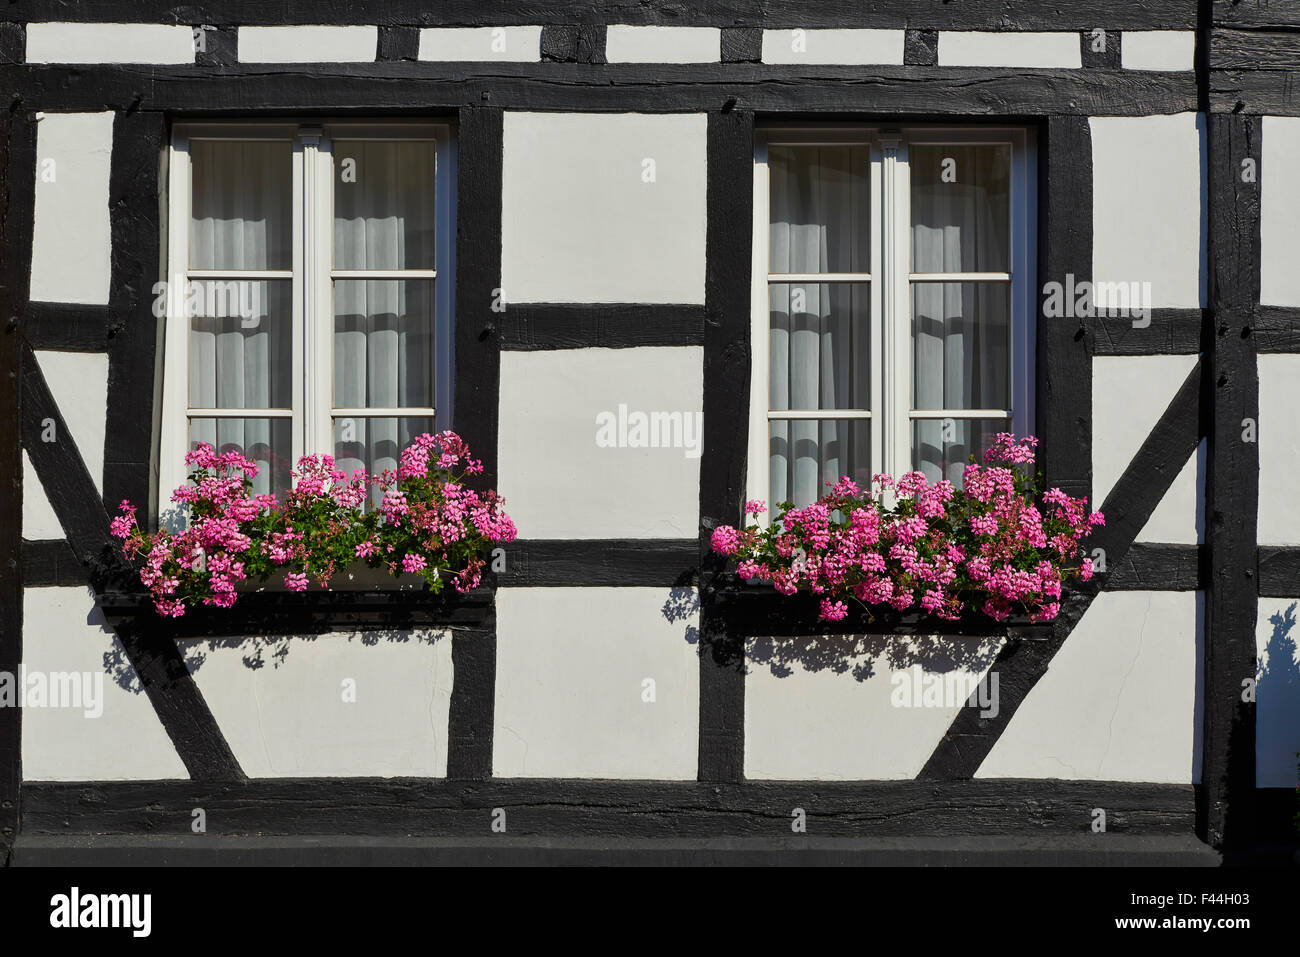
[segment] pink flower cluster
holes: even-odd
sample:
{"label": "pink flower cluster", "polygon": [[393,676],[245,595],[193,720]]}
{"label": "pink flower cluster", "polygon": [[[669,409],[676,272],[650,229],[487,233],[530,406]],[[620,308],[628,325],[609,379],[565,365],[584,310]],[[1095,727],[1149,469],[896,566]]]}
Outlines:
{"label": "pink flower cluster", "polygon": [[[1105,521],[1101,513],[1088,511],[1086,499],[1075,499],[1054,488],[1040,495],[1020,467],[1033,467],[1037,439],[1000,433],[985,455],[985,464],[968,464],[960,491],[946,480],[931,484],[919,470],[895,478],[884,474],[873,476],[874,495],[844,477],[818,501],[798,510],[784,504],[770,528],[721,526],[711,535],[714,552],[736,559],[741,578],[771,583],[776,590],[789,596],[804,587],[820,598],[820,618],[839,621],[848,614],[847,597],[868,606],[885,605],[899,612],[914,608],[942,619],[956,620],[969,606],[1000,622],[1019,612],[1034,621],[1049,621],[1058,615],[1063,585],[1072,576],[1087,581],[1092,575],[1092,561],[1079,558],[1082,538]],[[749,502],[746,515],[761,513],[762,503]],[[887,492],[894,500],[892,507],[884,504]]]}
{"label": "pink flower cluster", "polygon": [[[111,534],[123,540],[123,555],[140,563],[140,576],[161,615],[179,617],[189,604],[234,605],[237,582],[280,574],[287,589],[302,592],[313,579],[324,588],[333,574],[359,558],[394,573],[423,574],[433,590],[440,590],[446,572],[459,592],[479,586],[485,563],[481,554],[497,543],[513,541],[517,532],[496,491],[479,492],[465,487],[463,477],[482,473],[482,463],[472,458],[462,438],[449,431],[435,435],[421,434],[401,454],[399,468],[372,476],[361,470],[347,475],[329,455],[303,455],[293,473],[294,485],[280,497],[250,492],[259,467],[237,452],[219,453],[203,442],[185,457],[192,470],[189,484],[173,492],[173,501],[188,507],[189,525],[179,532],[144,532],[137,524],[135,507],[125,501],[111,524]],[[366,510],[373,486],[382,493],[379,508]]]}

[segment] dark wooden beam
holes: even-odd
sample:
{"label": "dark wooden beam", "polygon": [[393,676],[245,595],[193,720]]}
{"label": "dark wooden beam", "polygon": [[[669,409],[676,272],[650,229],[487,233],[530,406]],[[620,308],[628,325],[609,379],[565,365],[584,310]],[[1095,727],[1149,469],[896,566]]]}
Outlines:
{"label": "dark wooden beam", "polygon": [[699,540],[620,539],[616,540],[518,540],[503,546],[504,569],[496,574],[495,582],[502,587],[565,587],[682,586],[694,582],[699,556]]}
{"label": "dark wooden beam", "polygon": [[579,348],[626,348],[650,346],[698,346],[704,344],[705,310],[702,306],[684,305],[572,304],[521,304],[508,306],[500,315],[498,324],[502,349],[516,351]]}
{"label": "dark wooden beam", "polygon": [[1036,116],[1149,115],[1195,111],[1199,101],[1194,74],[1127,70],[892,66],[779,66],[743,63],[687,64],[492,63],[479,68],[461,63],[385,61],[360,64],[243,65],[205,69],[160,65],[30,66],[14,70],[24,100],[52,110],[103,110],[184,111],[192,115],[268,114],[336,110],[341,102],[354,111],[428,115],[488,106],[534,110],[713,111],[732,100],[736,109],[756,112],[894,116],[911,118],[957,116],[1019,118]]}
{"label": "dark wooden beam", "polygon": [[849,27],[908,27],[965,30],[1082,30],[1100,26],[1108,28],[1191,29],[1196,26],[1196,4],[1187,0],[1052,0],[964,0],[960,3],[936,3],[932,0],[823,0],[815,4],[792,0],[588,0],[558,4],[544,0],[444,0],[436,4],[415,0],[284,0],[269,6],[262,0],[202,0],[184,3],[168,0],[12,0],[6,15],[16,21],[34,20],[238,24],[309,24],[516,25],[594,23],[784,28]]}
{"label": "dark wooden beam", "polygon": [[1228,853],[1252,843],[1253,796],[1255,781],[1255,704],[1243,700],[1244,683],[1255,680],[1258,583],[1256,572],[1259,452],[1257,442],[1246,434],[1246,420],[1258,421],[1258,377],[1254,331],[1260,291],[1260,194],[1258,182],[1242,182],[1242,160],[1261,155],[1262,122],[1258,117],[1212,114],[1208,119],[1210,305],[1215,331],[1207,360],[1206,401],[1210,408],[1206,502],[1210,571],[1206,611],[1202,780],[1198,813],[1202,839]]}
{"label": "dark wooden beam", "polygon": [[781,782],[716,782],[565,780],[486,780],[313,778],[252,780],[244,783],[169,782],[29,783],[24,788],[22,827],[24,835],[67,835],[70,821],[80,833],[114,834],[188,832],[193,807],[205,808],[210,834],[464,835],[489,832],[494,808],[505,810],[507,834],[516,837],[673,837],[684,839],[747,836],[790,839],[793,809],[805,810],[809,836],[896,835],[1087,834],[1095,807],[1106,808],[1108,833],[1192,833],[1195,799],[1190,785],[1002,779],[961,781]]}

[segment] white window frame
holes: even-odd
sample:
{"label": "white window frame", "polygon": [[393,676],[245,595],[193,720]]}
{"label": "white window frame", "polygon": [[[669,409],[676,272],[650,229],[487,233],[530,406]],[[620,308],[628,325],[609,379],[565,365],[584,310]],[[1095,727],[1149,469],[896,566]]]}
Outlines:
{"label": "white window frame", "polygon": [[[174,125],[169,156],[167,296],[163,358],[162,417],[159,472],[159,514],[167,511],[171,491],[188,479],[183,457],[189,449],[189,418],[290,418],[293,461],[308,453],[333,453],[333,418],[431,417],[437,430],[451,428],[454,362],[452,329],[454,316],[456,151],[453,129],[449,123],[403,120],[363,122],[323,120],[301,122],[183,122]],[[187,291],[190,279],[289,279],[292,287],[292,408],[288,410],[194,409],[189,408],[189,325],[184,294],[171,294],[172,290]],[[192,190],[190,143],[196,140],[260,140],[292,141],[292,269],[264,271],[190,270],[189,239]],[[381,270],[339,270],[333,268],[334,160],[332,145],[335,140],[433,141],[435,145],[435,261],[433,269]],[[435,281],[434,407],[353,409],[333,406],[333,280],[346,279],[426,279]]]}
{"label": "white window frame", "polygon": [[[1035,327],[1036,225],[1037,168],[1034,132],[1021,127],[859,126],[803,126],[761,127],[756,136],[753,191],[754,218],[751,301],[751,376],[747,482],[747,498],[766,502],[769,510],[756,518],[768,522],[774,510],[769,499],[770,465],[769,422],[776,419],[871,420],[871,471],[899,475],[912,469],[912,422],[921,419],[1009,417],[1012,431],[1022,435],[1033,431],[1035,392]],[[770,146],[869,146],[871,211],[870,272],[858,274],[778,274],[769,272],[770,202],[769,150]],[[909,145],[947,145],[1005,144],[1011,146],[1010,223],[1010,273],[911,273]],[[870,282],[871,409],[773,411],[770,404],[770,287],[771,283]],[[1010,287],[1010,408],[993,410],[924,410],[911,408],[912,367],[911,284],[918,281],[964,282],[974,280],[1007,282]]]}

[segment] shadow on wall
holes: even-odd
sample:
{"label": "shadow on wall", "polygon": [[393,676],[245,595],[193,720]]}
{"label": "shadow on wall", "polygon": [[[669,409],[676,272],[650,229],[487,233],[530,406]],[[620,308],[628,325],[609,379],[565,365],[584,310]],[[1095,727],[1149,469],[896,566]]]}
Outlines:
{"label": "shadow on wall", "polygon": [[[811,673],[828,671],[834,674],[849,674],[861,683],[875,676],[877,664],[883,661],[890,671],[903,671],[918,665],[925,673],[982,672],[993,663],[1004,642],[998,637],[941,636],[839,635],[795,637],[751,637],[744,641],[705,634],[703,644],[720,664],[747,672],[751,666],[767,667],[775,677],[789,677],[797,667]],[[699,614],[700,602],[695,588],[682,587],[671,590],[662,610],[664,618],[671,622],[687,621]],[[700,628],[689,624],[684,638],[693,645],[701,642]]]}
{"label": "shadow on wall", "polygon": [[1295,787],[1297,778],[1297,753],[1300,749],[1300,666],[1296,659],[1297,602],[1293,602],[1283,611],[1272,615],[1269,620],[1273,629],[1267,644],[1257,663],[1256,708],[1256,748],[1257,756],[1256,779],[1258,787]]}
{"label": "shadow on wall", "polygon": [[[206,638],[177,639],[177,647],[189,672],[194,674],[205,662],[209,654],[224,649],[240,649],[243,665],[253,671],[268,666],[278,669],[287,659],[293,642],[312,642],[324,639],[332,641],[358,641],[362,646],[374,647],[382,642],[397,643],[417,642],[432,645],[442,638],[444,631],[384,630],[352,633],[276,635],[266,636],[246,635]],[[104,633],[116,637],[111,647],[103,656],[104,671],[120,688],[139,695],[144,689],[134,668],[127,656],[121,641],[106,620],[97,606],[87,617],[87,624],[98,626]]]}

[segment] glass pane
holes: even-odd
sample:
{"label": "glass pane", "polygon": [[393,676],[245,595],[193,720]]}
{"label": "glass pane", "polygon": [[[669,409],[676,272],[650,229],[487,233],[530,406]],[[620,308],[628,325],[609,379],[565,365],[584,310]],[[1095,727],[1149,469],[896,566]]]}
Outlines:
{"label": "glass pane", "polygon": [[434,403],[434,282],[426,280],[337,280],[334,284],[334,407],[339,408],[378,408],[433,407]]}
{"label": "glass pane", "polygon": [[[349,474],[361,469],[373,474],[398,468],[400,452],[409,445],[418,434],[435,431],[435,424],[430,417],[337,417],[334,421],[334,455],[337,467]],[[372,487],[369,506],[377,506],[382,498],[382,492]]]}
{"label": "glass pane", "polygon": [[291,407],[292,365],[292,292],[290,280],[258,281],[221,281],[190,281],[185,306],[190,319],[189,354],[189,402],[191,408],[241,408],[260,409]]}
{"label": "glass pane", "polygon": [[870,272],[870,158],[867,146],[774,146],[769,151],[770,205],[770,273]]}
{"label": "glass pane", "polygon": [[802,507],[815,501],[828,490],[826,483],[834,484],[843,476],[849,476],[864,489],[869,488],[871,476],[871,420],[771,420],[769,424],[770,469],[769,506],[774,509],[778,502],[792,501],[796,507]]}
{"label": "glass pane", "polygon": [[974,454],[976,462],[982,464],[984,452],[991,444],[996,433],[1010,430],[1009,420],[963,420],[950,418],[935,420],[914,420],[912,435],[913,468],[923,472],[932,483],[946,478],[958,488],[962,487],[964,470]]}
{"label": "glass pane", "polygon": [[769,286],[770,320],[770,409],[777,410],[870,409],[870,290],[868,284],[776,284]]}
{"label": "glass pane", "polygon": [[289,141],[234,142],[230,141],[193,141],[190,146],[192,185],[192,206],[190,226],[190,269],[292,269],[292,150]]}
{"label": "glass pane", "polygon": [[912,272],[1010,272],[1009,215],[1011,147],[1005,145],[913,145],[910,149],[912,240]]}
{"label": "glass pane", "polygon": [[288,490],[291,484],[290,471],[292,467],[291,422],[290,418],[190,418],[190,444],[192,449],[198,442],[209,442],[219,454],[236,450],[259,465],[259,472],[253,479],[254,494],[280,493]]}
{"label": "glass pane", "polygon": [[334,269],[434,269],[435,209],[435,146],[433,142],[395,142],[335,141],[332,150],[334,161]]}
{"label": "glass pane", "polygon": [[916,283],[912,284],[913,346],[914,371],[912,397],[913,409],[1007,409],[1009,405],[1010,354],[1009,287],[1007,283],[990,282],[984,283]]}

